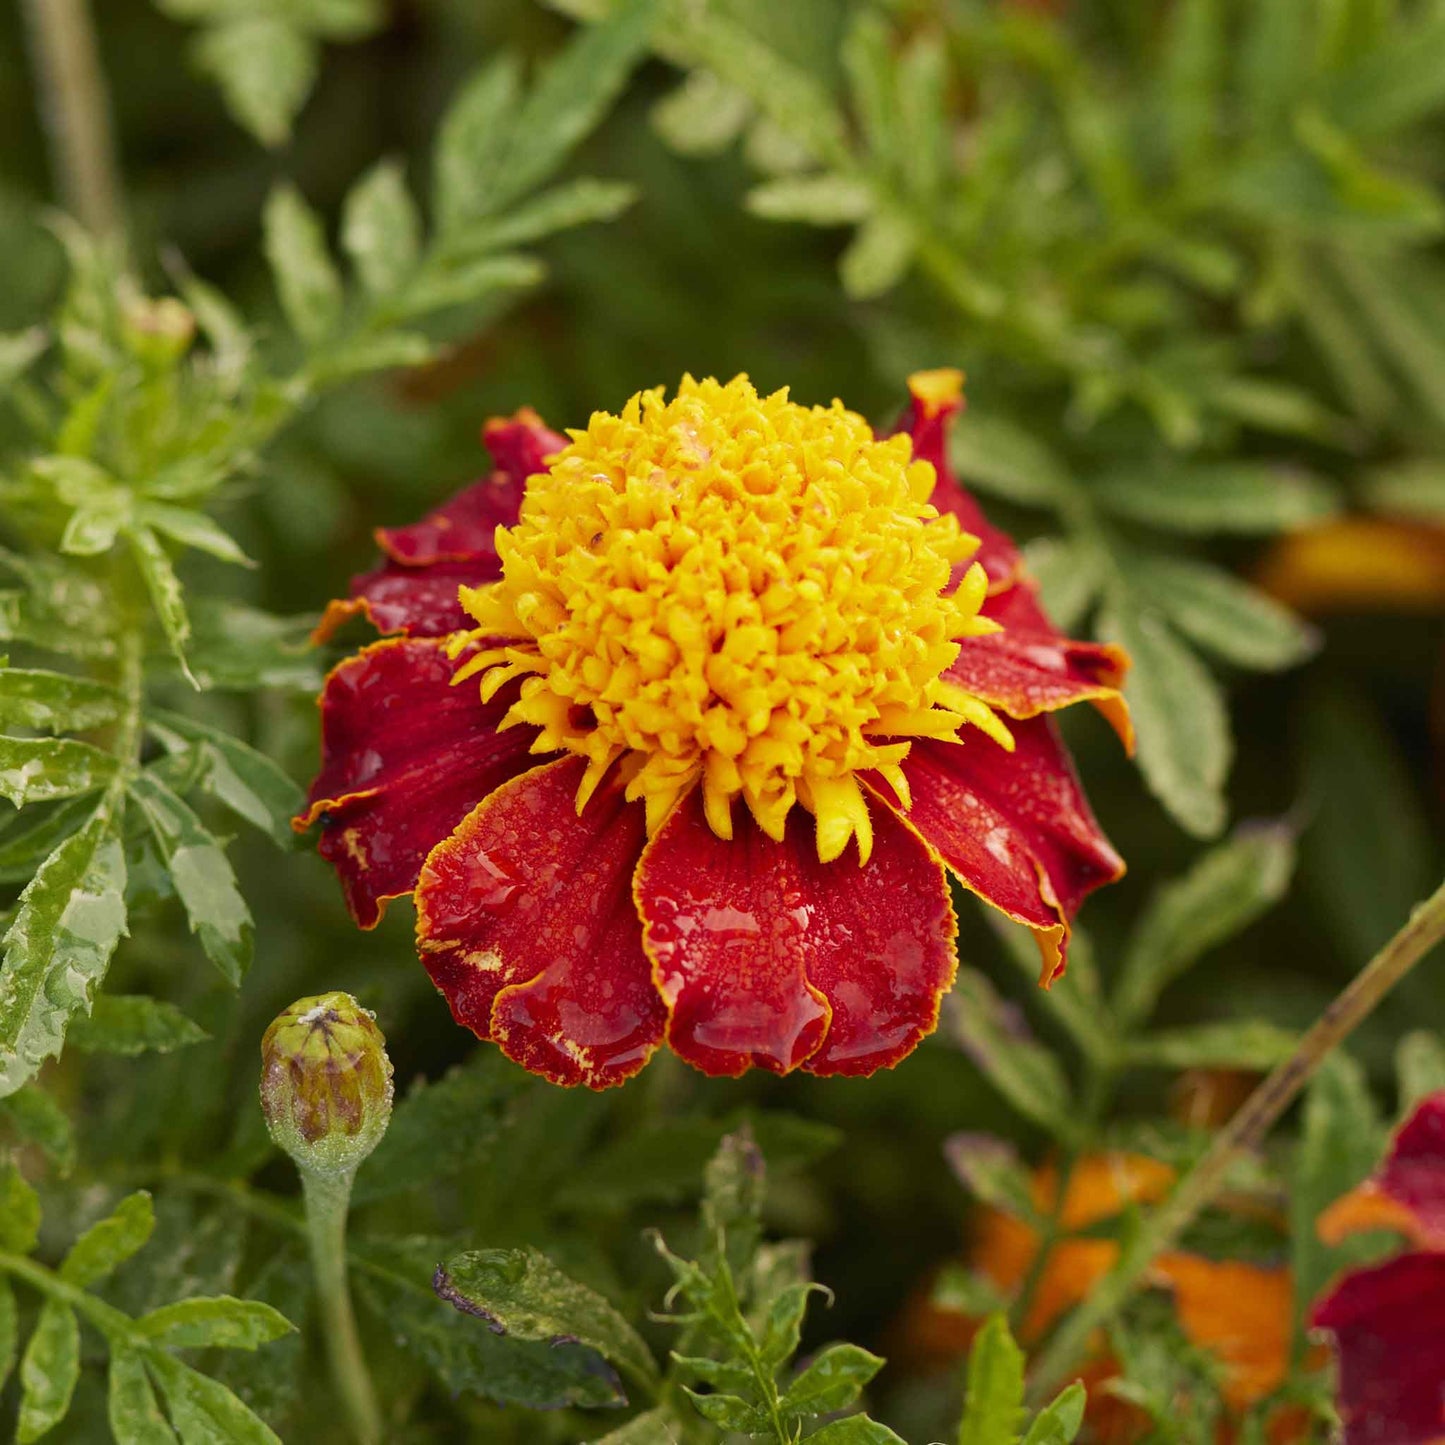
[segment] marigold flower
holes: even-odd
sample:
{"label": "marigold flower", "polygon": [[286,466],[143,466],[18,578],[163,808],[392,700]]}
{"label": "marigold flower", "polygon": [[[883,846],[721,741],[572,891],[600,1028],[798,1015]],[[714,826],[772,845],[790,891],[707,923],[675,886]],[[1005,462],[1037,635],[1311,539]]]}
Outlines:
{"label": "marigold flower", "polygon": [[750,1067],[860,1076],[897,1063],[932,1029],[957,965],[947,873],[1038,935],[1045,985],[1064,968],[1070,919],[1086,894],[1124,869],[1097,826],[1048,713],[1087,699],[1131,742],[1120,684],[1128,662],[1116,648],[1066,640],[1049,623],[1010,539],[990,526],[944,463],[945,425],[962,405],[958,372],[914,376],[911,411],[896,434],[879,438],[856,413],[757,394],[747,379],[684,381],[671,401],[658,388],[562,438],[527,410],[484,429],[498,469],[413,526],[377,533],[386,560],[326,611],[319,637],[358,612],[388,635],[334,669],[322,694],[323,763],[298,829],[321,821],[320,852],[336,867],[356,921],[374,927],[388,899],[415,893],[418,952],[459,1022],[549,1080],[605,1088],[635,1073],[662,1043],[708,1074],[738,1075]]}
{"label": "marigold flower", "polygon": [[1377,1174],[1322,1214],[1317,1228],[1327,1243],[1361,1230],[1393,1229],[1415,1247],[1376,1266],[1347,1271],[1315,1304],[1309,1323],[1333,1336],[1339,1363],[1337,1406],[1344,1425],[1344,1445],[1436,1445],[1445,1435],[1445,1218],[1445,1091],[1424,1098],[1395,1136]]}

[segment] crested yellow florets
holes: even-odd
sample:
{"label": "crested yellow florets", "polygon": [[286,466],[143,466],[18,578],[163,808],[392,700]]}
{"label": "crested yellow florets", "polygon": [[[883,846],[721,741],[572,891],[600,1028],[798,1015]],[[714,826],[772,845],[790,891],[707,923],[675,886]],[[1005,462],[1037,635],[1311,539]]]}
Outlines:
{"label": "crested yellow florets", "polygon": [[936,478],[931,464],[914,460],[907,435],[878,440],[864,419],[841,406],[804,408],[781,391],[764,398],[741,376],[726,384],[686,377],[670,402],[660,388],[635,395],[618,416],[599,412],[527,487],[518,525],[497,531],[503,579],[460,595],[478,628],[455,645],[487,644],[458,671],[457,680],[480,673],[487,699],[514,676],[525,678],[507,721],[540,728],[534,752],[564,750],[589,760],[578,810],[612,764],[622,759],[629,797],[644,799],[650,833],[687,789],[700,784],[708,822],[719,837],[732,837],[731,804],[740,796],[766,834],[779,839],[795,801],[816,815],[818,855],[830,861],[857,835],[861,860],[871,849],[871,828],[857,773],[874,769],[907,802],[900,765],[914,737],[951,737],[970,722],[1009,747],[1008,730],[982,702],[941,679],[964,638],[997,629],[979,614],[987,579],[975,563],[950,594],[950,575],[978,544],[928,503]]}

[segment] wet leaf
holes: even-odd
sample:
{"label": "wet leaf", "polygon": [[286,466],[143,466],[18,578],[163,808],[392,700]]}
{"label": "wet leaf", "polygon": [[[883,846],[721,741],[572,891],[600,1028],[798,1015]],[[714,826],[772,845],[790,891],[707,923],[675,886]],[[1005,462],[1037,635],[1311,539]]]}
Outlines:
{"label": "wet leaf", "polygon": [[150,1194],[138,1191],[124,1198],[111,1214],[86,1230],[74,1243],[59,1267],[60,1277],[68,1283],[81,1287],[87,1287],[110,1274],[115,1268],[143,1248],[153,1232],[155,1220]]}
{"label": "wet leaf", "polygon": [[78,1319],[69,1305],[48,1297],[43,1303],[29,1342],[21,1358],[18,1375],[22,1390],[16,1439],[18,1445],[28,1445],[53,1429],[67,1415],[80,1370],[80,1345]]}

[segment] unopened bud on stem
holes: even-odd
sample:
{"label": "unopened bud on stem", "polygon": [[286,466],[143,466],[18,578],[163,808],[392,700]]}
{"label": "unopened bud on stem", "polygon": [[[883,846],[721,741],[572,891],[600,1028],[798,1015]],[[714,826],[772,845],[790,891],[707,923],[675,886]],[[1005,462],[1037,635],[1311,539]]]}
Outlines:
{"label": "unopened bud on stem", "polygon": [[373,1015],[347,993],[337,992],[299,999],[275,1019],[262,1038],[261,1104],[272,1139],[305,1171],[349,1175],[370,1154],[387,1130],[393,1101],[392,1067]]}

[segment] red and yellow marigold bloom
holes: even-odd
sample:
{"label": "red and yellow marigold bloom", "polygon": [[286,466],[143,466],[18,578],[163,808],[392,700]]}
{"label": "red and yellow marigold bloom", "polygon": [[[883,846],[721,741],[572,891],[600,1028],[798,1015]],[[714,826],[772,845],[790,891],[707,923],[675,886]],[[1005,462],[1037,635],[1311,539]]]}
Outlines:
{"label": "red and yellow marigold bloom", "polygon": [[322,694],[323,763],[298,828],[321,822],[320,852],[337,868],[353,916],[371,928],[389,899],[415,894],[418,952],[459,1022],[554,1082],[605,1087],[634,1074],[663,1042],[705,1073],[736,1076],[750,1067],[860,1075],[897,1063],[931,1030],[957,967],[948,874],[1038,935],[1045,985],[1064,969],[1070,920],[1088,891],[1119,876],[1123,865],[1098,828],[1048,713],[1088,699],[1130,740],[1119,650],[1065,639],[1049,623],[1009,538],[990,526],[944,462],[945,425],[962,405],[958,373],[914,376],[911,411],[895,434],[879,438],[856,413],[757,394],[748,381],[684,380],[673,400],[650,390],[562,438],[527,410],[484,431],[498,469],[413,526],[377,533],[386,560],[327,610],[319,636],[360,612],[387,636],[336,667]]}

